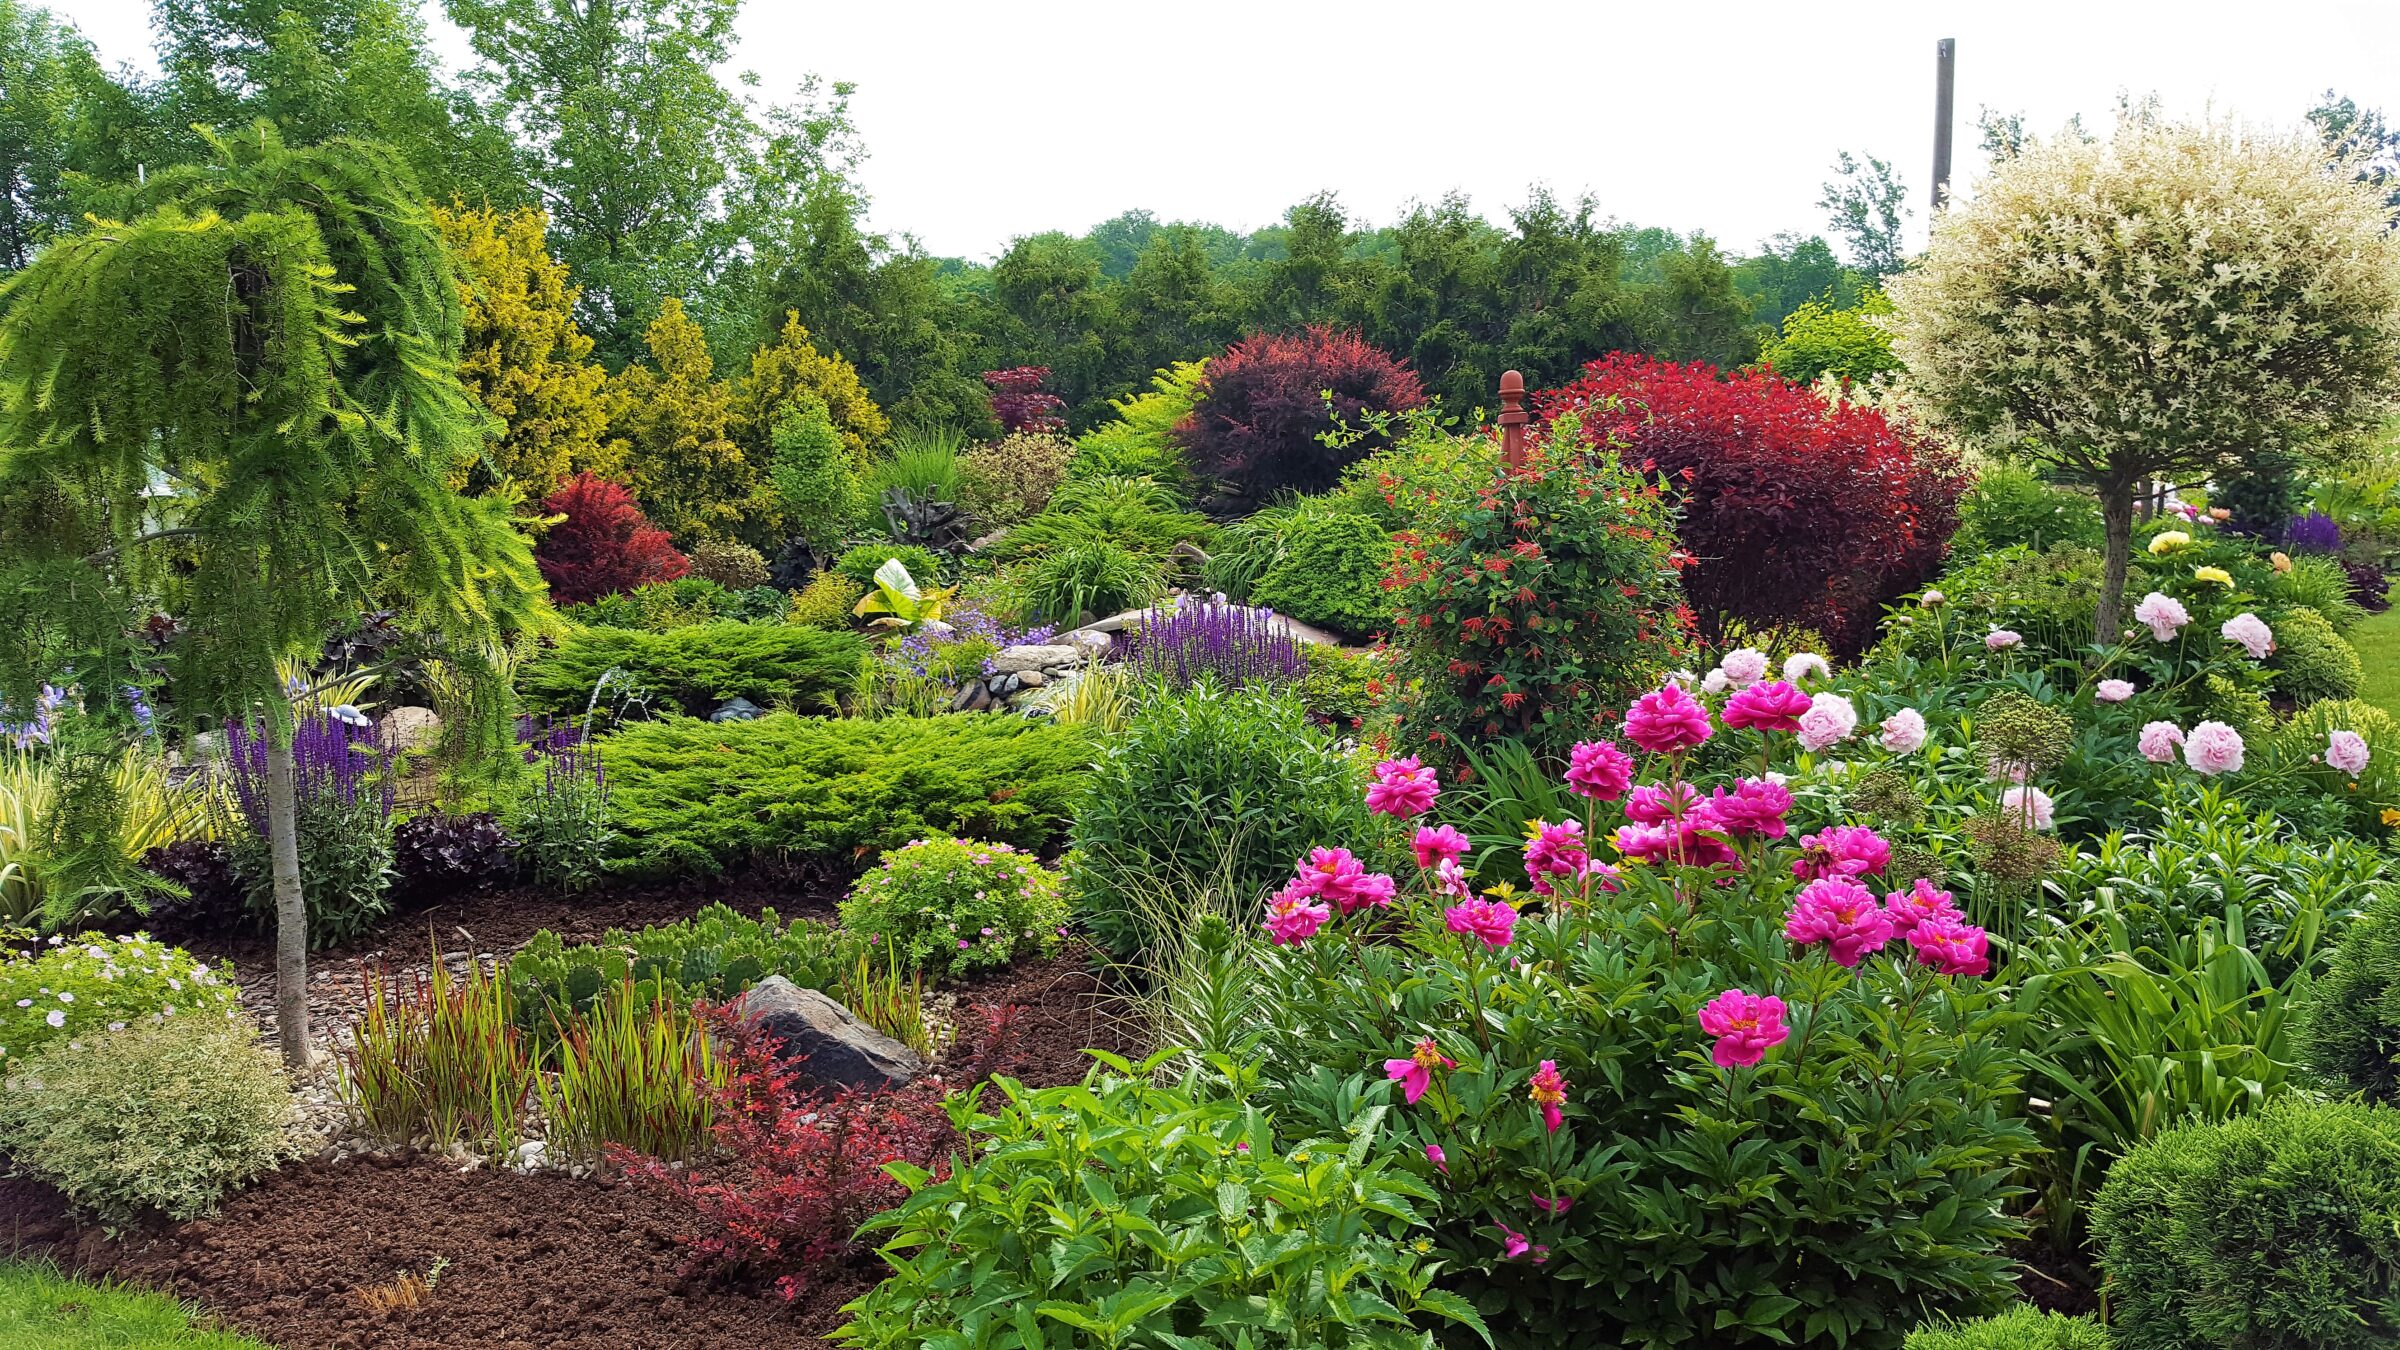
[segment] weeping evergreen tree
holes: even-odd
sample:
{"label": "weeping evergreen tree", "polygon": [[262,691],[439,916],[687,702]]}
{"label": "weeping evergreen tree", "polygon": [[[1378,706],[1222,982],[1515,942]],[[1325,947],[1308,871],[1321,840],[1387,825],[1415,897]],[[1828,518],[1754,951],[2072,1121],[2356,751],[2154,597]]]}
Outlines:
{"label": "weeping evergreen tree", "polygon": [[295,696],[275,674],[279,657],[312,662],[324,643],[374,607],[395,610],[403,633],[472,678],[495,678],[485,654],[541,614],[541,581],[504,501],[467,499],[446,486],[446,473],[478,452],[485,420],[456,377],[462,322],[453,267],[402,160],[384,147],[346,140],[291,149],[265,124],[237,137],[211,138],[211,161],[160,174],[138,193],[130,221],[99,220],[55,242],[0,290],[0,704],[28,708],[42,682],[72,677],[91,717],[126,716],[115,690],[165,679],[177,717],[262,718],[269,727],[269,836],[277,921],[278,1028],[287,1061],[309,1056],[305,982],[306,924],[298,862],[291,741]]}

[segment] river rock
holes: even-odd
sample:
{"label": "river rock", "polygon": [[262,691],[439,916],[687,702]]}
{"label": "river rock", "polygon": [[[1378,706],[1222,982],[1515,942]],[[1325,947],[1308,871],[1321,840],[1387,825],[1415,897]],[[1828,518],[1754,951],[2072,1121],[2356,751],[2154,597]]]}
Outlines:
{"label": "river rock", "polygon": [[1073,645],[1020,645],[1006,648],[992,658],[992,671],[999,674],[1021,673],[1028,670],[1076,666],[1082,661],[1082,649]]}
{"label": "river rock", "polygon": [[761,981],[737,1000],[738,1013],[778,1043],[780,1059],[817,1085],[873,1091],[905,1086],[925,1071],[927,1064],[905,1045],[860,1021],[850,1010],[821,992],[800,988],[778,974]]}

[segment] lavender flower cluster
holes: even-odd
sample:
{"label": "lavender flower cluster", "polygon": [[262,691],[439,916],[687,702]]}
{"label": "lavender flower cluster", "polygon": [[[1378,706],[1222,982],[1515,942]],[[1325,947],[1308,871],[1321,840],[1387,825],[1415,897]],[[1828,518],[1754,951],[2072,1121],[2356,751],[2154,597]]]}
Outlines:
{"label": "lavender flower cluster", "polygon": [[2340,550],[2342,543],[2341,528],[2333,518],[2322,512],[2312,511],[2292,518],[2286,528],[2284,541],[2287,548],[2295,552],[2334,553]]}
{"label": "lavender flower cluster", "polygon": [[[370,793],[382,816],[388,820],[393,804],[392,750],[381,744],[372,720],[345,708],[334,713],[301,716],[293,731],[294,791],[297,799],[336,803],[345,808],[357,805],[363,793]],[[267,731],[238,720],[226,726],[231,786],[240,814],[264,837],[267,826]]]}
{"label": "lavender flower cluster", "polygon": [[[1057,634],[1053,625],[1018,630],[970,605],[961,605],[949,611],[944,618],[945,627],[924,625],[902,637],[898,645],[899,657],[919,677],[929,674],[940,648],[980,640],[989,641],[996,651],[1019,645],[1048,645]],[[993,674],[989,657],[983,663],[982,674]]]}
{"label": "lavender flower cluster", "polygon": [[1254,684],[1280,684],[1298,681],[1306,671],[1299,645],[1287,626],[1275,622],[1274,611],[1213,600],[1194,601],[1186,595],[1170,606],[1153,607],[1140,622],[1131,662],[1144,675],[1162,679],[1173,688],[1186,688],[1205,676],[1232,687]]}

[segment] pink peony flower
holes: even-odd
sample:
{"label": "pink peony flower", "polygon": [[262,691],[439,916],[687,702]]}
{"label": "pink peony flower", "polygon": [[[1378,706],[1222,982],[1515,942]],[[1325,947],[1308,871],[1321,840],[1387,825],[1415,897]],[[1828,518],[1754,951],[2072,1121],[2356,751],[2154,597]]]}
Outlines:
{"label": "pink peony flower", "polygon": [[1530,827],[1532,832],[1524,849],[1524,867],[1534,890],[1543,896],[1554,893],[1549,877],[1576,877],[1582,874],[1589,855],[1580,822],[1570,820],[1554,824],[1537,820]]}
{"label": "pink peony flower", "polygon": [[1417,757],[1381,761],[1374,767],[1375,782],[1367,788],[1366,803],[1370,811],[1405,819],[1424,814],[1433,807],[1440,788],[1435,773],[1421,764]]}
{"label": "pink peony flower", "polygon": [[1492,951],[1507,946],[1513,938],[1513,928],[1518,916],[1517,911],[1506,903],[1475,898],[1444,910],[1446,925],[1453,933],[1478,938]]}
{"label": "pink peony flower", "polygon": [[1426,1144],[1424,1151],[1426,1158],[1437,1170],[1446,1175],[1447,1171],[1445,1151],[1437,1144]]}
{"label": "pink peony flower", "polygon": [[2370,759],[2370,749],[2360,733],[2349,730],[2337,730],[2330,733],[2324,759],[2329,766],[2354,778],[2364,773]]}
{"label": "pink peony flower", "polygon": [[1845,967],[1856,967],[1865,956],[1883,948],[1893,933],[1891,921],[1873,895],[1863,886],[1845,879],[1821,878],[1803,887],[1787,917],[1785,930],[1788,939],[1803,946],[1824,942],[1832,960]]}
{"label": "pink peony flower", "polygon": [[2153,721],[2145,725],[2139,736],[2138,747],[2143,757],[2153,763],[2169,764],[2175,761],[2178,747],[2185,742],[2184,733],[2173,722]]}
{"label": "pink peony flower", "polygon": [[1715,789],[1704,810],[1717,827],[1729,835],[1783,838],[1789,831],[1783,816],[1791,809],[1792,799],[1785,787],[1759,778],[1740,779],[1730,795],[1724,788]]}
{"label": "pink peony flower", "polygon": [[2269,627],[2253,613],[2244,612],[2225,622],[2220,630],[2223,637],[2242,646],[2253,660],[2264,660],[2274,649],[2273,634]]}
{"label": "pink peony flower", "polygon": [[1414,1105],[1429,1088],[1434,1068],[1456,1069],[1456,1062],[1441,1054],[1435,1041],[1429,1037],[1417,1040],[1408,1058],[1392,1058],[1386,1060],[1387,1080],[1402,1082],[1405,1103]]}
{"label": "pink peony flower", "polygon": [[1847,697],[1829,692],[1821,692],[1814,696],[1810,707],[1799,719],[1798,729],[1800,743],[1809,751],[1818,752],[1850,737],[1856,730],[1859,719],[1854,707]]}
{"label": "pink peony flower", "polygon": [[1439,827],[1417,827],[1413,842],[1416,861],[1421,869],[1432,869],[1442,860],[1456,861],[1461,858],[1470,846],[1470,841],[1454,827],[1446,824]]}
{"label": "pink peony flower", "polygon": [[1891,847],[1871,829],[1861,826],[1832,826],[1801,839],[1803,856],[1791,865],[1794,875],[1806,881],[1828,877],[1851,877],[1880,872],[1889,861]]}
{"label": "pink peony flower", "polygon": [[1781,667],[1782,679],[1798,685],[1811,676],[1819,679],[1830,678],[1830,667],[1825,658],[1817,654],[1801,652],[1789,656]]}
{"label": "pink peony flower", "polygon": [[1982,976],[1989,971],[1988,938],[1986,931],[1952,914],[1927,917],[1908,931],[1907,938],[1920,961],[1947,975]]}
{"label": "pink peony flower", "polygon": [[2110,704],[2121,703],[2131,698],[2135,691],[2134,685],[2129,681],[2118,679],[2104,679],[2099,682],[2095,691],[2095,698],[2098,702]]}
{"label": "pink peony flower", "polygon": [[1646,825],[1657,825],[1677,817],[1689,815],[1700,806],[1701,798],[1697,790],[1689,783],[1677,783],[1672,791],[1664,785],[1647,784],[1633,788],[1624,808],[1624,814],[1629,820]]}
{"label": "pink peony flower", "polygon": [[1731,681],[1722,666],[1710,670],[1700,684],[1703,692],[1713,695],[1723,693],[1730,685]]}
{"label": "pink peony flower", "polygon": [[2156,641],[2164,643],[2173,640],[2178,630],[2190,622],[2189,614],[2180,602],[2160,592],[2152,591],[2133,610],[2134,618],[2150,628]]}
{"label": "pink peony flower", "polygon": [[2012,630],[1996,628],[1988,632],[1984,640],[1987,649],[1994,651],[2006,650],[2020,646],[2023,640],[2022,635]]}
{"label": "pink peony flower", "polygon": [[1273,946],[1296,945],[1313,937],[1332,912],[1328,905],[1317,903],[1295,882],[1285,887],[1269,900],[1263,925],[1269,934]]}
{"label": "pink peony flower", "polygon": [[1627,825],[1619,828],[1613,840],[1619,851],[1629,859],[1653,864],[1670,863],[1700,867],[1741,866],[1739,856],[1722,840],[1704,831],[1722,827],[1703,813],[1696,812],[1679,822],[1669,821],[1653,826]]}
{"label": "pink peony flower", "polygon": [[2053,822],[2053,803],[2051,798],[2039,789],[2028,785],[2020,785],[2004,790],[2001,799],[2002,808],[2021,824],[2038,831],[2051,829]]}
{"label": "pink peony flower", "polygon": [[1767,1050],[1788,1040],[1789,1031],[1783,1024],[1785,1004],[1775,996],[1753,996],[1737,988],[1724,991],[1699,1011],[1698,1018],[1703,1033],[1716,1038],[1711,1058],[1721,1068],[1748,1067],[1758,1065]]}
{"label": "pink peony flower", "polygon": [[1504,1224],[1495,1224],[1502,1235],[1503,1255],[1506,1260],[1529,1258],[1533,1264],[1540,1264],[1546,1261],[1548,1247],[1531,1244],[1528,1236],[1510,1229]]}
{"label": "pink peony flower", "polygon": [[1609,741],[1578,742],[1570,751],[1570,762],[1565,779],[1571,790],[1586,797],[1602,801],[1613,801],[1624,795],[1634,776],[1634,761]]}
{"label": "pink peony flower", "polygon": [[1529,1096],[1538,1105],[1547,1130],[1554,1133],[1561,1127],[1563,1118],[1561,1109],[1566,1099],[1567,1082],[1557,1069],[1554,1061],[1544,1059],[1529,1081]]}
{"label": "pink peony flower", "polygon": [[1729,651],[1719,664],[1731,683],[1748,686],[1762,679],[1769,667],[1769,659],[1765,653],[1754,648],[1744,647]]}
{"label": "pink peony flower", "polygon": [[1810,697],[1788,681],[1777,681],[1753,684],[1734,694],[1723,708],[1722,721],[1728,729],[1754,728],[1763,732],[1790,732],[1800,730],[1800,717],[1812,707]]}
{"label": "pink peony flower", "polygon": [[1938,889],[1928,879],[1918,878],[1908,892],[1893,891],[1885,897],[1885,910],[1896,934],[1905,936],[1922,922],[1935,917],[1957,915],[1953,893]]}
{"label": "pink peony flower", "polygon": [[1472,893],[1468,878],[1458,859],[1444,858],[1438,860],[1432,869],[1433,889],[1438,894],[1464,899]]}
{"label": "pink peony flower", "polygon": [[1536,1208],[1554,1218],[1562,1216],[1570,1210],[1574,1203],[1573,1197],[1557,1197],[1545,1198],[1537,1192],[1529,1192],[1529,1198]]}
{"label": "pink peony flower", "polygon": [[1332,902],[1346,915],[1366,906],[1389,906],[1395,894],[1395,887],[1390,876],[1366,871],[1363,865],[1345,848],[1317,848],[1299,868],[1295,883],[1304,893]]}
{"label": "pink peony flower", "polygon": [[1923,746],[1928,736],[1927,724],[1922,714],[1913,708],[1904,708],[1882,721],[1880,742],[1887,751],[1896,754],[1912,753]]}
{"label": "pink peony flower", "polygon": [[1713,734],[1707,710],[1680,686],[1669,684],[1637,698],[1627,712],[1621,731],[1639,747],[1653,753],[1678,753],[1698,747]]}
{"label": "pink peony flower", "polygon": [[2243,767],[2245,746],[2239,732],[2223,722],[2204,721],[2193,728],[2184,742],[2183,753],[2186,764],[2195,772],[2208,776],[2237,771]]}

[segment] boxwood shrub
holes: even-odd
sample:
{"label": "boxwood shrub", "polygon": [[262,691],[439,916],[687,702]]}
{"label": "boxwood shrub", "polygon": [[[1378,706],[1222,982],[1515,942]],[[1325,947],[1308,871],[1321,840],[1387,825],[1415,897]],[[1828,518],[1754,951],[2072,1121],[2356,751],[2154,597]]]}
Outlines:
{"label": "boxwood shrub", "polygon": [[2215,1125],[2186,1125],[2166,1132],[2117,1161],[2094,1206],[2093,1232],[2113,1293],[2113,1327],[2120,1350],[2363,1350],[2400,1344],[2400,1109],[2356,1103],[2320,1103],[2287,1096],[2246,1117]]}
{"label": "boxwood shrub", "polygon": [[872,854],[933,832],[972,836],[1039,850],[1061,837],[1094,751],[1085,729],[975,714],[877,720],[807,719],[780,713],[744,723],[719,725],[685,719],[633,725],[602,740],[619,835],[610,869],[645,874],[715,874],[748,862],[800,855],[832,853],[865,862]]}
{"label": "boxwood shrub", "polygon": [[865,646],[855,634],[781,624],[732,622],[695,625],[658,633],[616,628],[588,628],[573,633],[524,668],[518,680],[524,709],[538,715],[581,718],[602,675],[621,668],[625,682],[602,697],[603,708],[615,708],[630,694],[647,703],[652,712],[704,716],[737,695],[766,708],[811,711],[828,710],[853,680]]}

